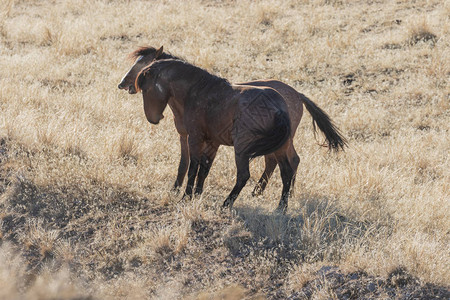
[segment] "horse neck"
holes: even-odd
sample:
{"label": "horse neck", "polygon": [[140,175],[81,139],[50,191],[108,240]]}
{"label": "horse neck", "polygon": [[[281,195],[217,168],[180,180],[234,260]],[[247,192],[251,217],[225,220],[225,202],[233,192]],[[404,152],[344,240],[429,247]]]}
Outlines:
{"label": "horse neck", "polygon": [[[205,77],[206,75],[202,73],[198,73],[192,76],[186,76],[182,78],[170,78],[170,75],[167,78],[167,88],[170,88],[171,96],[168,103],[172,110],[176,109],[182,113],[184,113],[184,108],[187,101],[203,100],[197,98],[205,96],[202,94],[197,94],[193,96],[192,93],[196,93],[198,92],[203,93],[202,88],[206,88],[206,93],[213,94],[217,97],[226,99],[233,90],[230,84],[224,80],[223,82],[219,82],[211,88],[207,82],[205,87],[203,86]],[[171,72],[171,74],[175,77],[178,72]],[[183,73],[183,70],[179,71]]]}
{"label": "horse neck", "polygon": [[192,86],[196,84],[200,77],[194,76],[193,77],[189,76],[185,76],[180,78],[177,74],[185,72],[183,69],[179,69],[174,72],[167,72],[166,79],[166,87],[169,88],[171,95],[171,99],[168,101],[174,104],[184,107],[185,103],[189,97],[191,92]]}
{"label": "horse neck", "polygon": [[189,87],[185,85],[179,80],[177,81],[172,81],[167,83],[167,87],[170,91],[171,95],[168,101],[168,104],[172,111],[176,120],[182,120],[184,113],[184,108],[188,92],[189,92]]}
{"label": "horse neck", "polygon": [[169,102],[175,105],[182,106],[184,106],[189,90],[189,86],[186,85],[183,81],[184,80],[176,80],[168,82],[167,87],[170,91],[171,95]]}

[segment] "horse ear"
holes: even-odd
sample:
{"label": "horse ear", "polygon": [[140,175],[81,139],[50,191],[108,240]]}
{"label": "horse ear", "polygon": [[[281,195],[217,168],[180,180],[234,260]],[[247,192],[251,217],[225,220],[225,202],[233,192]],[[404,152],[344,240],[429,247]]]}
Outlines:
{"label": "horse ear", "polygon": [[156,58],[160,57],[163,53],[163,46],[162,46],[156,51],[155,55],[155,59]]}

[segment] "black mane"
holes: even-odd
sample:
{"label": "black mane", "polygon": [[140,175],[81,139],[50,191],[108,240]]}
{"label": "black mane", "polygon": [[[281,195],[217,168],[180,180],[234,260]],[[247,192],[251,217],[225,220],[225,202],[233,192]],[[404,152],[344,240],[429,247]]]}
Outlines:
{"label": "black mane", "polygon": [[[157,50],[156,48],[148,46],[142,46],[144,47],[140,47],[134,51],[129,55],[130,58],[134,60],[141,56],[147,56],[145,55],[155,54]],[[157,59],[177,59],[184,60],[180,58],[173,55],[169,53],[163,52],[163,54]]]}

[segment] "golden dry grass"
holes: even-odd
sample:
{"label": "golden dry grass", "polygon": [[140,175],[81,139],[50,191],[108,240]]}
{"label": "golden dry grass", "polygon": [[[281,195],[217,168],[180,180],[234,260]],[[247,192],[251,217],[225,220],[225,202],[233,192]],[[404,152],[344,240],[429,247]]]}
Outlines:
{"label": "golden dry grass", "polygon": [[[445,294],[450,284],[450,134],[450,5],[445,1],[188,1],[179,3],[166,1],[31,1],[5,0],[0,3],[0,299],[172,299],[176,298],[201,299],[280,298],[291,297],[320,299],[364,295],[377,298],[401,297],[421,290],[431,296],[433,288]],[[252,177],[236,202],[234,214],[220,211],[220,205],[234,184],[235,170],[232,148],[221,148],[206,183],[204,196],[185,203],[169,191],[175,178],[179,155],[178,139],[169,109],[160,125],[152,127],[144,118],[141,95],[131,96],[115,87],[132,63],[125,58],[137,45],[164,46],[168,51],[233,82],[267,78],[281,79],[309,97],[328,113],[349,139],[350,149],[338,155],[329,154],[315,142],[308,112],[298,129],[294,143],[301,158],[295,192],[286,217],[273,214],[282,188],[277,170],[263,196],[254,199],[249,194],[264,167],[261,158],[251,164]],[[325,270],[341,277],[356,273],[358,282],[382,280],[378,289],[344,294],[329,277],[319,275]]]}

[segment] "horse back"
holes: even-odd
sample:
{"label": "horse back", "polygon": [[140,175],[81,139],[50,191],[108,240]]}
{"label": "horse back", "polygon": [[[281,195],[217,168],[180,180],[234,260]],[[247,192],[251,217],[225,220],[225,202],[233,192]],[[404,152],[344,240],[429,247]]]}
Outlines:
{"label": "horse back", "polygon": [[236,85],[235,88],[240,91],[239,100],[238,98],[237,104],[238,108],[241,113],[245,112],[249,113],[254,112],[262,118],[268,117],[274,112],[279,111],[288,112],[288,107],[285,100],[281,94],[275,89],[267,86],[248,86]]}
{"label": "horse back", "polygon": [[238,83],[238,85],[250,86],[261,87],[269,87],[275,89],[284,99],[287,105],[292,128],[292,135],[294,135],[295,131],[299,124],[303,114],[303,100],[304,96],[292,87],[290,85],[278,80],[270,79],[268,80],[260,80],[252,81],[248,82]]}

